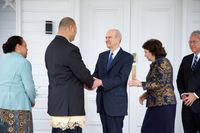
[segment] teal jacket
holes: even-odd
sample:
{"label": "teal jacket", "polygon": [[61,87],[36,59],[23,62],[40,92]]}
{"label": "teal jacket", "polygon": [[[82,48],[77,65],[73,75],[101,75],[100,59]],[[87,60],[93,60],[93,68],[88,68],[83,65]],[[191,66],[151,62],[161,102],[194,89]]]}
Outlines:
{"label": "teal jacket", "polygon": [[30,62],[25,58],[19,54],[15,52],[14,52],[3,55],[0,59],[0,108],[4,109],[15,110],[30,110],[31,112],[31,104],[35,104],[35,98],[36,96],[35,87],[32,75],[32,70]]}

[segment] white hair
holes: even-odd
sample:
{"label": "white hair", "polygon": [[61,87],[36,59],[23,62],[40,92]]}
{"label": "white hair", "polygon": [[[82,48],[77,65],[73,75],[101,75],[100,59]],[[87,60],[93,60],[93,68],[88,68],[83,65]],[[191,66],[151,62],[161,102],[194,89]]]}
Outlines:
{"label": "white hair", "polygon": [[192,32],[190,36],[190,37],[194,36],[198,36],[199,40],[200,38],[200,31],[198,30],[196,30]]}

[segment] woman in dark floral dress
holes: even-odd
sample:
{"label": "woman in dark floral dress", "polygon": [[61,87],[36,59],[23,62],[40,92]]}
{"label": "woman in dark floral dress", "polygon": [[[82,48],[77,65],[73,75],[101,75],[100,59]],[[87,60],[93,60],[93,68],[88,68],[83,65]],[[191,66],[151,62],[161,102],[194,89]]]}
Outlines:
{"label": "woman in dark floral dress", "polygon": [[143,48],[145,53],[145,57],[150,61],[152,62],[150,66],[150,69],[148,74],[146,77],[146,82],[142,82],[138,80],[133,80],[129,81],[129,86],[131,86],[142,87],[145,92],[144,94],[139,97],[139,100],[142,105],[145,98],[147,101],[147,110],[143,122],[141,130],[141,133],[174,133],[174,128],[176,109],[176,100],[174,92],[173,79],[173,71],[172,66],[169,60],[165,57],[167,54],[160,41],[155,39],[151,39],[144,43]]}

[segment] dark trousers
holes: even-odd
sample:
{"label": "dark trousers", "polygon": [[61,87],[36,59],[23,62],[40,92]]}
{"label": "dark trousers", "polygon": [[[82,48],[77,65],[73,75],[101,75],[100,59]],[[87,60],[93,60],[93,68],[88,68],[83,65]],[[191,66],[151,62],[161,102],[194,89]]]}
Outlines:
{"label": "dark trousers", "polygon": [[147,109],[144,120],[143,121],[142,127],[141,129],[141,133],[174,133],[175,114],[176,112],[176,105],[164,105],[166,106],[151,107]]}
{"label": "dark trousers", "polygon": [[196,113],[192,112],[191,108],[189,107],[185,107],[187,106],[183,105],[182,110],[182,121],[183,123],[184,133],[197,133],[197,131],[200,133],[200,113]]}
{"label": "dark trousers", "polygon": [[52,133],[82,133],[82,128],[78,127],[74,128],[76,129],[69,130],[71,129],[64,130],[64,131],[59,128],[52,128]]}
{"label": "dark trousers", "polygon": [[110,116],[106,114],[104,110],[103,109],[100,113],[100,116],[103,129],[103,133],[122,133],[123,125],[124,116]]}

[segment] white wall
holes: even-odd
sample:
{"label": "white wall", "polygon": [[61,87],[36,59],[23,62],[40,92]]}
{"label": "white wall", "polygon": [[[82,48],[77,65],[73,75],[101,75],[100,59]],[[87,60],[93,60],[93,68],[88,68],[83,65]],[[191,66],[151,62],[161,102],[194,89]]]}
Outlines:
{"label": "white wall", "polygon": [[2,44],[6,42],[6,41],[10,36],[15,35],[16,31],[16,19],[15,10],[14,10],[10,7],[9,6],[5,7],[4,8],[5,2],[1,0],[0,1],[0,56],[3,52],[2,51]]}
{"label": "white wall", "polygon": [[[85,63],[93,74],[97,60],[100,53],[108,49],[105,43],[105,35],[108,29],[115,28],[119,29],[121,32],[123,37],[121,47],[125,50],[129,52],[130,38],[130,0],[81,0],[80,3],[80,40],[80,50],[82,54]],[[102,133],[102,129],[99,114],[96,113],[96,91],[85,91],[85,105],[87,120],[87,126],[83,129],[84,133],[92,133],[96,129],[95,133]],[[126,133],[128,133],[129,127],[129,116],[125,117],[123,131]]]}
{"label": "white wall", "polygon": [[[28,52],[28,58],[32,64],[34,81],[35,81],[37,91],[38,95],[36,101],[36,105],[33,110],[34,125],[34,129],[35,133],[41,133],[50,132],[51,128],[48,123],[49,117],[47,113],[47,107],[48,81],[47,74],[44,61],[44,56],[46,48],[52,39],[55,37],[60,19],[64,17],[65,16],[70,16],[74,18],[76,17],[76,11],[75,7],[76,1],[74,0],[21,0],[21,34],[27,42],[29,51]],[[53,34],[45,34],[45,21],[48,20],[53,21]]]}
{"label": "white wall", "polygon": [[[178,40],[182,40],[181,35],[182,4],[180,0],[151,0],[152,1],[146,0],[132,0],[132,23],[131,32],[132,30],[131,41],[131,47],[132,51],[137,53],[137,62],[136,60],[137,68],[137,78],[140,80],[145,81],[146,76],[149,69],[149,63],[144,56],[144,52],[142,48],[143,43],[149,39],[154,38],[159,39],[163,44],[168,54],[167,57],[171,62],[173,66],[174,70],[174,80],[175,92],[178,99],[178,92],[176,88],[176,84],[175,81],[178,69],[179,62],[177,64],[177,58],[180,58],[181,51],[177,51],[177,47],[178,48],[182,47]],[[143,93],[142,89],[140,90],[135,88],[134,90],[131,90],[131,95],[134,104],[131,104],[130,107],[131,112],[136,112],[131,114],[131,120],[134,126],[130,128],[132,132],[140,132],[140,130],[146,109],[145,106],[141,106],[138,102],[138,96]],[[180,118],[180,101],[181,100],[177,99],[178,103],[177,107],[176,128],[176,132],[179,133],[183,132],[180,123],[181,123]]]}
{"label": "white wall", "polygon": [[[183,133],[181,121],[181,104],[176,87],[175,81],[180,62],[184,55],[190,53],[190,51],[187,42],[188,42],[189,34],[196,29],[200,30],[200,0],[150,0],[127,0],[130,5],[130,14],[131,20],[127,23],[130,27],[129,32],[123,31],[126,36],[130,37],[128,48],[129,51],[137,53],[137,65],[138,71],[137,75],[139,79],[143,80],[148,70],[148,63],[143,55],[142,44],[148,39],[154,37],[159,38],[165,46],[168,53],[168,57],[172,62],[174,69],[174,82],[175,90],[178,101],[176,119],[176,133]],[[21,15],[21,25],[20,34],[24,37],[28,44],[29,52],[28,58],[31,62],[33,66],[33,72],[34,80],[38,89],[39,96],[37,98],[37,104],[33,111],[35,133],[46,133],[50,131],[50,127],[48,124],[49,117],[46,112],[47,104],[47,87],[48,83],[46,71],[44,64],[44,53],[47,46],[54,37],[56,33],[59,20],[64,16],[71,16],[77,21],[78,27],[80,30],[79,24],[80,14],[80,6],[79,4],[81,0],[16,0],[22,3],[18,5],[21,10],[17,10],[17,13]],[[141,91],[136,91],[130,90],[129,115],[129,133],[138,133],[142,122],[145,110],[145,107],[138,105],[137,98]],[[0,8],[0,41],[8,37],[2,37],[5,35],[12,34],[15,28],[13,23],[15,20],[14,16],[5,21],[2,16],[12,16],[9,11],[4,14]],[[45,35],[45,20],[53,20],[53,35]],[[79,44],[79,29],[75,44]],[[84,43],[81,47],[88,47]],[[88,67],[93,68],[93,65]],[[2,2],[0,0],[0,6]],[[101,21],[107,21],[105,19]],[[127,33],[131,33],[128,36]]]}
{"label": "white wall", "polygon": [[183,21],[182,30],[182,35],[183,39],[182,44],[182,56],[183,56],[192,52],[190,50],[189,48],[188,41],[189,41],[189,37],[192,31],[196,30],[200,30],[200,0],[183,0],[183,16],[182,23]]}

